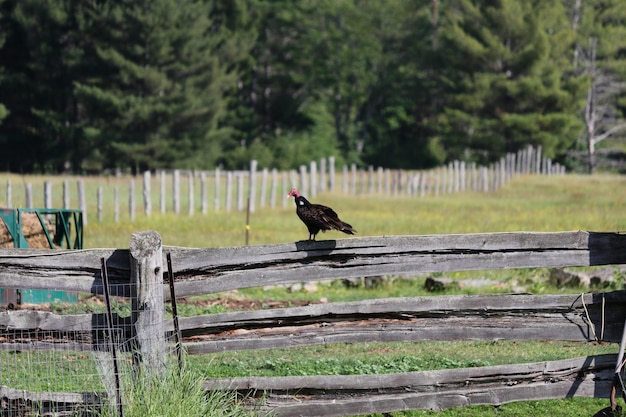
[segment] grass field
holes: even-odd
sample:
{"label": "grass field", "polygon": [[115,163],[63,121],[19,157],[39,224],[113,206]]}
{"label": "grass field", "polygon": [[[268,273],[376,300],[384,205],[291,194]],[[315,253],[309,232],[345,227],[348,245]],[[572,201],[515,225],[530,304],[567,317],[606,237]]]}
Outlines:
{"label": "grass field", "polygon": [[[588,176],[569,175],[554,177],[519,176],[497,192],[489,193],[468,192],[427,197],[349,196],[338,193],[321,194],[310,200],[331,206],[363,236],[521,231],[553,231],[582,230],[615,232],[626,231],[626,177],[606,175]],[[366,344],[312,347],[298,349],[252,352],[237,352],[191,357],[189,361],[207,377],[258,375],[298,375],[318,373],[340,373],[344,374],[398,372],[536,361],[617,352],[616,344],[590,344],[547,342],[439,342],[435,343]],[[115,223],[109,213],[101,224],[95,217],[95,201],[89,198],[90,221],[85,231],[85,247],[127,248],[132,232],[153,229],[160,233],[165,245],[195,247],[242,246],[245,242],[245,212],[210,211],[205,217],[197,208],[195,216],[153,213],[149,218],[138,212],[133,223],[124,215]],[[394,416],[518,416],[591,415],[608,405],[608,400],[574,399],[509,404],[499,407],[471,407],[438,413],[422,412],[393,413]],[[291,293],[282,290],[264,291],[253,289],[238,292],[235,296],[254,299],[318,299],[323,297],[331,301],[339,301],[380,297],[421,295],[423,291],[420,286],[398,281],[391,281],[381,287],[348,289],[340,286],[324,286],[316,293]],[[258,209],[250,216],[250,244],[256,245],[303,240],[308,236],[305,226],[298,219],[291,201],[288,208]],[[544,270],[521,270],[508,272],[478,271],[456,274],[457,279],[476,276],[533,283],[530,292],[560,292],[566,290],[549,287],[542,282],[548,272]],[[106,182],[119,181],[122,187],[128,180],[86,178],[87,195],[96,196],[95,187]],[[26,181],[36,184],[44,179],[36,177],[10,177],[13,184]],[[0,175],[0,206],[4,203],[3,186],[9,176]],[[335,232],[329,232],[318,239],[338,239],[348,237]],[[54,187],[60,192],[62,179],[57,179]],[[21,198],[15,186],[14,202]],[[187,314],[200,314],[196,309]]]}

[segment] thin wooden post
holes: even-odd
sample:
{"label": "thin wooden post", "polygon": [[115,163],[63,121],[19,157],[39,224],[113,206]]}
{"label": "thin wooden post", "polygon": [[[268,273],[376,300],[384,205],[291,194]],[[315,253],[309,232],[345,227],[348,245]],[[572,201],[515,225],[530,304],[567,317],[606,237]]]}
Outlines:
{"label": "thin wooden post", "polygon": [[307,172],[307,168],[306,165],[301,165],[300,168],[300,193],[303,195],[310,197],[308,194]]}
{"label": "thin wooden post", "polygon": [[309,194],[313,199],[316,195],[318,190],[317,179],[317,165],[316,161],[311,161],[310,164],[310,170],[309,168],[310,173],[309,177],[310,183],[310,190]]}
{"label": "thin wooden post", "polygon": [[269,172],[267,168],[263,168],[262,172],[261,185],[260,197],[259,202],[259,206],[260,208],[264,208],[266,203],[267,185],[268,178],[269,174]]}
{"label": "thin wooden post", "polygon": [[215,180],[214,186],[215,190],[214,207],[215,212],[218,212],[220,208],[220,192],[221,172],[219,167],[218,166],[215,170],[215,176],[214,180]]}
{"label": "thin wooden post", "polygon": [[70,202],[69,187],[69,183],[66,179],[63,182],[63,208],[65,209],[69,209],[70,207]]}
{"label": "thin wooden post", "polygon": [[248,205],[250,212],[255,212],[256,186],[256,175],[258,163],[257,160],[252,160],[250,164],[249,177],[249,182],[248,195],[249,203]]}
{"label": "thin wooden post", "polygon": [[228,171],[226,176],[227,176],[226,180],[225,201],[225,208],[227,212],[231,212],[232,202],[232,191],[233,173],[232,171]]}
{"label": "thin wooden post", "polygon": [[276,200],[278,184],[277,185],[278,177],[278,173],[276,168],[273,168],[271,174],[270,199],[270,206],[271,208],[275,208],[276,204]]}
{"label": "thin wooden post", "polygon": [[335,179],[336,181],[335,174],[335,158],[334,156],[330,156],[328,160],[329,162],[329,191],[331,192],[335,191]]}
{"label": "thin wooden post", "polygon": [[351,166],[350,170],[351,174],[350,191],[349,191],[351,195],[356,195],[357,193],[357,188],[356,190],[357,184],[357,168],[355,163],[352,163]]}
{"label": "thin wooden post", "polygon": [[244,177],[243,173],[239,172],[237,175],[237,210],[239,211],[243,211],[244,207]]}
{"label": "thin wooden post", "polygon": [[189,216],[193,216],[194,214],[194,208],[195,204],[194,197],[194,172],[189,170],[188,175],[188,212]]}
{"label": "thin wooden post", "polygon": [[320,166],[319,175],[320,173],[319,190],[321,192],[325,192],[327,187],[326,178],[327,167],[326,162],[326,158],[321,158],[320,161]]}
{"label": "thin wooden post", "polygon": [[130,220],[131,222],[135,220],[135,197],[134,193],[135,189],[135,184],[133,179],[131,178],[129,181],[129,214]]}
{"label": "thin wooden post", "polygon": [[44,181],[44,208],[52,208],[52,185],[51,181]]}
{"label": "thin wooden post", "polygon": [[537,148],[537,152],[535,154],[535,174],[541,174],[541,146],[540,144]]}
{"label": "thin wooden post", "polygon": [[162,243],[161,236],[155,231],[136,232],[131,236],[130,245],[130,272],[132,287],[132,310],[131,317],[136,338],[137,348],[134,358],[140,372],[145,375],[155,375],[162,374],[165,369],[167,348],[165,337],[163,277]]}
{"label": "thin wooden post", "polygon": [[6,207],[8,208],[12,208],[12,189],[11,180],[9,179],[7,180],[6,199]]}
{"label": "thin wooden post", "polygon": [[163,169],[160,173],[160,210],[162,214],[166,214],[166,173]]}
{"label": "thin wooden post", "polygon": [[168,277],[170,292],[170,300],[171,304],[174,328],[175,344],[175,349],[178,361],[179,372],[182,372],[183,365],[182,350],[182,334],[180,329],[177,308],[177,301],[175,293],[174,278],[173,268],[172,267],[171,254],[169,251],[166,256],[167,265],[168,269]]}
{"label": "thin wooden post", "polygon": [[173,205],[175,214],[180,214],[180,171],[178,170],[174,170],[173,175]]}
{"label": "thin wooden post", "polygon": [[144,209],[144,213],[147,217],[151,215],[151,175],[150,171],[145,171],[143,175],[143,189]]}
{"label": "thin wooden post", "polygon": [[[206,171],[201,171],[200,175],[201,187],[201,213],[205,216],[208,212],[208,206],[207,183],[207,176]],[[216,201],[215,199],[216,204],[215,211],[217,212],[219,208],[219,201],[217,198],[218,192],[216,192]],[[218,185],[218,181],[216,181],[216,188]],[[216,170],[216,175],[218,175],[217,172]]]}
{"label": "thin wooden post", "polygon": [[121,387],[119,375],[119,369],[117,355],[117,349],[115,345],[116,341],[115,340],[113,318],[110,298],[109,283],[105,259],[101,257],[101,272],[103,283],[103,288],[105,297],[107,330],[108,336],[108,347],[111,353],[112,358],[114,382],[115,386],[115,397],[118,413],[122,417],[123,417],[123,405],[121,393]]}
{"label": "thin wooden post", "polygon": [[102,209],[103,205],[103,187],[99,186],[97,190],[97,217],[99,222],[102,222],[103,218],[103,213]]}
{"label": "thin wooden post", "polygon": [[30,183],[26,183],[25,186],[25,204],[27,208],[32,208],[33,206],[32,188],[32,184]]}
{"label": "thin wooden post", "polygon": [[114,220],[115,222],[119,221],[119,187],[115,185],[114,190]]}
{"label": "thin wooden post", "polygon": [[88,219],[87,213],[86,198],[85,193],[84,182],[83,180],[79,180],[77,184],[78,190],[79,208],[82,212],[83,221],[83,225],[87,225],[88,223],[87,219]]}
{"label": "thin wooden post", "polygon": [[287,198],[285,198],[288,192],[287,173],[281,173],[282,192],[281,197],[282,203],[282,207],[285,208],[287,207]]}

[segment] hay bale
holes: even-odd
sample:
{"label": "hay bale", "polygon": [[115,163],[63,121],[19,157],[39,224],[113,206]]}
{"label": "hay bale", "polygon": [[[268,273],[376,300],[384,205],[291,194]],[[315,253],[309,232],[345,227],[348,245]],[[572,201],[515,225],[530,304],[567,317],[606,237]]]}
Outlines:
{"label": "hay bale", "polygon": [[[32,213],[22,213],[22,232],[30,248],[50,249],[50,247],[42,226],[36,214]],[[11,235],[7,226],[1,218],[0,221],[0,248],[14,248],[13,238]],[[44,222],[49,233],[52,239],[53,238],[54,228],[51,222],[44,217]]]}

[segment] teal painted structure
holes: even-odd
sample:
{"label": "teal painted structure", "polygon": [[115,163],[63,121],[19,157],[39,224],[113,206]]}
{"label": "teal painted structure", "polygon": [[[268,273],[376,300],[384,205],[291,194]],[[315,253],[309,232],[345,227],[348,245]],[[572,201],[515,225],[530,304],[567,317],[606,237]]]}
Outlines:
{"label": "teal painted structure", "polygon": [[[41,208],[20,208],[14,209],[0,208],[0,217],[4,222],[13,240],[13,248],[29,248],[28,241],[24,235],[22,226],[24,213],[31,213],[36,215],[39,221],[50,248],[83,249],[83,215],[81,210]],[[74,292],[47,290],[6,288],[0,288],[0,306],[15,307],[20,304],[45,304],[53,302],[65,302],[72,303],[78,301],[78,294]],[[51,234],[46,223],[46,219],[50,219],[53,230]]]}

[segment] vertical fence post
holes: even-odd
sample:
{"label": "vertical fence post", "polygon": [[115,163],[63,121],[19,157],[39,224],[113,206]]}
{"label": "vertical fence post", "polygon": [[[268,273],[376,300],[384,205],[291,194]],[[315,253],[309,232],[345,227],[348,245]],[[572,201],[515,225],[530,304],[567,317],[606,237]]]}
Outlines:
{"label": "vertical fence post", "polygon": [[114,221],[117,222],[119,221],[119,187],[115,185],[114,190]]}
{"label": "vertical fence post", "polygon": [[6,207],[8,208],[12,208],[12,189],[11,180],[9,179],[7,180],[6,199]]}
{"label": "vertical fence post", "polygon": [[70,207],[70,200],[69,187],[69,183],[66,179],[63,182],[63,208],[65,209],[69,209]]}
{"label": "vertical fence post", "polygon": [[326,158],[321,158],[320,161],[320,170],[319,175],[320,173],[319,190],[321,192],[325,192],[327,187],[326,179],[327,171],[327,162]]}
{"label": "vertical fence post", "polygon": [[79,209],[82,211],[83,215],[83,225],[87,225],[88,224],[87,219],[88,218],[87,213],[87,209],[85,191],[84,182],[83,180],[79,180],[77,185],[78,189]]}
{"label": "vertical fence post", "polygon": [[129,214],[130,220],[131,222],[135,220],[135,186],[134,179],[131,178],[129,181]]}
{"label": "vertical fence post", "polygon": [[135,364],[138,365],[141,361],[140,371],[146,375],[159,375],[165,370],[167,347],[165,338],[164,315],[163,276],[162,243],[161,236],[155,231],[136,232],[131,236],[130,247],[130,272],[133,291],[132,296],[132,320],[138,350],[135,354]]}
{"label": "vertical fence post", "polygon": [[178,170],[174,170],[173,175],[173,205],[174,211],[177,215],[180,214],[180,171]]}
{"label": "vertical fence post", "polygon": [[300,169],[300,194],[309,196],[308,195],[307,171],[307,169],[306,165],[301,165],[299,171]]}
{"label": "vertical fence post", "polygon": [[[208,204],[207,181],[207,175],[206,171],[200,171],[201,193],[201,212],[204,216],[208,213]],[[215,209],[216,213],[219,209],[219,201],[217,197],[219,192],[217,188],[216,190]],[[215,181],[216,188],[218,187],[219,179]],[[216,175],[218,175],[218,171],[216,169]]]}
{"label": "vertical fence post", "polygon": [[329,191],[331,192],[335,191],[335,180],[336,182],[335,173],[335,158],[334,156],[330,156],[328,160],[329,162]]}
{"label": "vertical fence post", "polygon": [[250,164],[249,179],[248,197],[250,202],[249,203],[249,210],[253,213],[255,209],[256,187],[256,173],[258,164],[257,160],[252,160]]}
{"label": "vertical fence post", "polygon": [[194,197],[194,172],[189,170],[188,175],[188,212],[189,216],[193,216],[194,214],[194,208],[195,204]]}
{"label": "vertical fence post", "polygon": [[166,173],[163,169],[160,173],[160,210],[162,214],[166,214]]}
{"label": "vertical fence post", "polygon": [[103,187],[99,186],[97,190],[97,217],[99,222],[103,222]]}
{"label": "vertical fence post", "polygon": [[259,202],[259,206],[260,208],[264,208],[266,204],[267,184],[268,179],[269,175],[269,172],[267,168],[263,168],[262,172],[261,183],[260,195]]}
{"label": "vertical fence post", "polygon": [[226,185],[225,198],[225,209],[228,213],[229,212],[231,211],[232,203],[232,188],[233,176],[233,172],[229,171],[227,173]]}
{"label": "vertical fence post", "polygon": [[144,213],[146,216],[150,216],[152,207],[151,206],[151,171],[145,171],[143,175],[143,189],[144,209]]}
{"label": "vertical fence post", "polygon": [[309,165],[310,166],[309,170],[310,172],[309,179],[310,185],[310,189],[309,193],[311,197],[315,197],[318,191],[317,176],[317,165],[316,161],[311,161]]}
{"label": "vertical fence post", "polygon": [[276,200],[278,184],[278,173],[276,168],[274,168],[271,172],[271,177],[270,198],[270,207],[275,209],[276,205]]}

